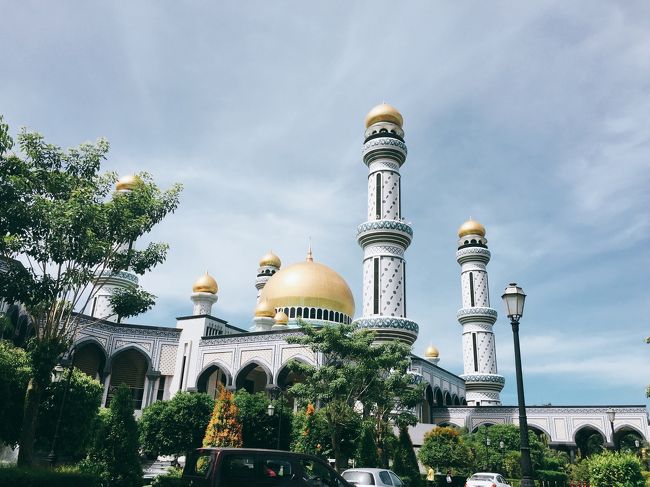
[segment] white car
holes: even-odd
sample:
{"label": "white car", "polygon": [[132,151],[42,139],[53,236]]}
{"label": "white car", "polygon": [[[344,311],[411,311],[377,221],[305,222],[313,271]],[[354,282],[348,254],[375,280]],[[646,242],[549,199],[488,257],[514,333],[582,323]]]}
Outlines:
{"label": "white car", "polygon": [[466,482],[465,487],[511,487],[511,485],[507,483],[503,476],[497,473],[481,472],[472,475]]}
{"label": "white car", "polygon": [[390,470],[375,468],[355,468],[347,470],[342,473],[342,477],[348,482],[358,487],[390,486],[393,487],[402,487],[404,484],[396,474]]}

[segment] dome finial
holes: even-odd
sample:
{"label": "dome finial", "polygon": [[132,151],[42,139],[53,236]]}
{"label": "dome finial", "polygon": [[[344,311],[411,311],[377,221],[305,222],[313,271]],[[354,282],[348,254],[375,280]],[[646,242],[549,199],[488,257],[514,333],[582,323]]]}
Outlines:
{"label": "dome finial", "polygon": [[313,255],[312,250],[311,237],[309,237],[309,243],[307,256],[306,260],[309,262],[313,262]]}

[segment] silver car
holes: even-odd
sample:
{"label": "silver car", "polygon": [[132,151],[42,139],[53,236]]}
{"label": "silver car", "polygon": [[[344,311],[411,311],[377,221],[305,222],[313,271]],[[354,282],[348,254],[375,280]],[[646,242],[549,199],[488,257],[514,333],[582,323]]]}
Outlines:
{"label": "silver car", "polygon": [[342,478],[358,487],[377,486],[384,486],[401,487],[404,485],[400,478],[395,473],[390,470],[375,468],[355,468],[346,470],[342,474]]}
{"label": "silver car", "polygon": [[465,487],[511,487],[511,485],[507,483],[503,476],[497,473],[479,472],[471,476],[466,482]]}

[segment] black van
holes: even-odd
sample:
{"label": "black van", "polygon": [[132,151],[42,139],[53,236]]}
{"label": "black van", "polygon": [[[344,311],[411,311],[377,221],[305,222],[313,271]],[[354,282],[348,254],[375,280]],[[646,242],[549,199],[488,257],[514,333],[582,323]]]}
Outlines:
{"label": "black van", "polygon": [[269,487],[273,486],[284,487],[355,487],[344,479],[324,461],[314,456],[284,451],[259,449],[229,448],[200,448],[187,458],[182,477],[192,487]]}

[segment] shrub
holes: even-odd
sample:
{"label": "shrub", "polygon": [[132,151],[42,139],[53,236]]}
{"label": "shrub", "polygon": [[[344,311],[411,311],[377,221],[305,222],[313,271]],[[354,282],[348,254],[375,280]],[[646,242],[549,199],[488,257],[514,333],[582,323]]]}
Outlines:
{"label": "shrub", "polygon": [[151,487],[174,487],[187,486],[189,481],[181,479],[182,473],[182,468],[172,467],[165,475],[161,475],[153,479]]}
{"label": "shrub", "polygon": [[380,462],[374,436],[374,425],[371,421],[367,421],[362,424],[361,434],[355,456],[355,464],[361,467],[372,468],[380,467]]}
{"label": "shrub", "polygon": [[393,469],[404,481],[405,485],[409,487],[420,487],[421,483],[419,475],[419,467],[412,443],[407,428],[399,428],[399,435],[398,440],[394,454]]}
{"label": "shrub", "polygon": [[536,479],[548,481],[553,481],[559,483],[566,483],[569,477],[566,473],[558,471],[550,470],[536,470],[534,473]]}
{"label": "shrub", "polygon": [[591,487],[644,487],[645,481],[641,472],[641,464],[638,458],[632,454],[628,453],[617,453],[605,452],[589,459],[589,471]]}
{"label": "shrub", "polygon": [[12,467],[0,467],[0,485],[16,487],[100,487],[100,479],[95,475],[73,471],[60,471],[48,469],[28,469]]}
{"label": "shrub", "polygon": [[86,460],[80,463],[80,468],[85,472],[101,474],[103,485],[113,487],[137,487],[141,485],[142,475],[142,469],[139,461],[137,424],[133,416],[133,405],[130,390],[127,386],[121,385],[112,400],[106,423],[99,434],[100,436],[89,456]]}

